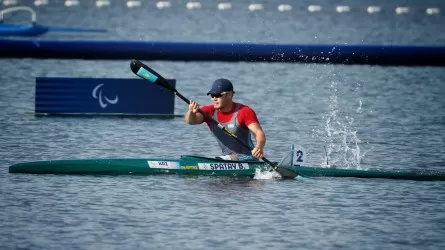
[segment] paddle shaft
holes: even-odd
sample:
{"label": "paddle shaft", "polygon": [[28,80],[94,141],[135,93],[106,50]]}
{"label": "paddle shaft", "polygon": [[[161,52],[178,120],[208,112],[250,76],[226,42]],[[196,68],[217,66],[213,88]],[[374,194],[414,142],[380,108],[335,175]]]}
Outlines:
{"label": "paddle shaft", "polygon": [[[137,60],[132,60],[130,67],[133,72],[140,77],[156,84],[171,91],[172,92],[181,99],[188,104],[190,104],[190,100],[184,96],[168,83],[168,81],[155,71],[141,62]],[[234,134],[217,121],[212,117],[207,114],[200,109],[198,109],[198,112],[203,115],[206,119],[210,120],[227,134],[233,138],[242,145],[250,150],[254,149],[242,141]],[[261,159],[284,177],[289,178],[295,178],[298,174],[292,170],[280,167],[275,165],[270,161],[263,156]]]}

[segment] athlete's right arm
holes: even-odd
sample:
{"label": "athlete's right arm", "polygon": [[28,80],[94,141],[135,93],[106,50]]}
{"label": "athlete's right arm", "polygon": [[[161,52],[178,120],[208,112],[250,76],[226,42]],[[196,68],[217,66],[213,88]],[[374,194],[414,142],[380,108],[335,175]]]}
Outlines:
{"label": "athlete's right arm", "polygon": [[199,104],[196,102],[192,100],[190,100],[189,109],[186,113],[185,116],[185,123],[192,125],[198,124],[202,123],[204,119],[203,115],[199,113]]}

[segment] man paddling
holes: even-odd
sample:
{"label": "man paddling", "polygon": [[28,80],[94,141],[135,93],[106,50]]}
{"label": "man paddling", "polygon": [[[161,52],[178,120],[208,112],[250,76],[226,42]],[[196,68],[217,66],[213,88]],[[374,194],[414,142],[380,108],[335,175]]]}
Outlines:
{"label": "man paddling", "polygon": [[[205,119],[203,115],[198,112],[200,105],[196,102],[190,99],[189,109],[185,115],[185,123],[193,125],[199,124],[206,122],[218,142],[223,154],[217,158],[228,160],[253,160],[264,157],[263,152],[266,140],[265,135],[256,115],[255,111],[248,106],[240,103],[233,102],[233,98],[234,92],[232,83],[227,79],[218,79],[214,81],[211,90],[206,94],[211,96],[212,104],[201,107],[201,110],[220,123],[238,137],[242,141],[254,149],[251,151],[242,145],[232,137],[228,135],[214,124],[209,119]],[[254,146],[251,137],[252,133],[255,137],[256,145]]]}

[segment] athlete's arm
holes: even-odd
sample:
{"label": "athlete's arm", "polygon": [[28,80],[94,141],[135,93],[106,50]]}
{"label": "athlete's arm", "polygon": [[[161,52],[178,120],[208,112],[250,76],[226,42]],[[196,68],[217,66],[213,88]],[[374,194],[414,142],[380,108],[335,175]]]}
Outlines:
{"label": "athlete's arm", "polygon": [[199,113],[198,108],[199,110],[199,104],[196,102],[192,100],[190,100],[189,108],[185,115],[185,123],[192,125],[203,123],[204,119],[203,115]]}
{"label": "athlete's arm", "polygon": [[256,144],[253,150],[252,151],[252,155],[257,158],[261,158],[265,156],[264,155],[263,151],[265,146],[266,140],[265,134],[259,122],[256,114],[254,110],[247,106],[244,106],[240,111],[239,120],[241,124],[245,124],[243,125],[248,128],[255,138]]}
{"label": "athlete's arm", "polygon": [[261,126],[258,122],[254,122],[248,125],[248,127],[249,129],[255,137],[256,144],[253,150],[252,151],[252,155],[257,158],[261,158],[264,157],[264,152],[263,152],[266,141],[265,133],[264,132]]}

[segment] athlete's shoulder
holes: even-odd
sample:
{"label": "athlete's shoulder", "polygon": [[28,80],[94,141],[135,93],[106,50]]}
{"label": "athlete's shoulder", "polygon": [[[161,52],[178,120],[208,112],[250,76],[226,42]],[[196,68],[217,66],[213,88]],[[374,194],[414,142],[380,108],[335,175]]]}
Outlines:
{"label": "athlete's shoulder", "polygon": [[238,102],[239,107],[239,111],[244,112],[251,112],[255,113],[255,111],[249,106],[245,104],[239,103]]}
{"label": "athlete's shoulder", "polygon": [[[215,110],[213,105],[206,105],[199,108],[206,114],[211,117],[214,115]],[[207,125],[211,126],[211,121],[205,117],[204,118],[202,122],[206,122],[207,124]]]}
{"label": "athlete's shoulder", "polygon": [[244,104],[240,104],[239,112],[238,113],[238,117],[237,117],[240,123],[241,124],[246,127],[253,123],[259,123],[256,113],[250,106]]}
{"label": "athlete's shoulder", "polygon": [[203,111],[208,114],[212,114],[214,111],[215,110],[213,105],[204,105],[206,106],[202,106],[201,109]]}

